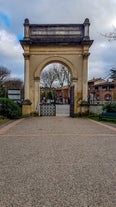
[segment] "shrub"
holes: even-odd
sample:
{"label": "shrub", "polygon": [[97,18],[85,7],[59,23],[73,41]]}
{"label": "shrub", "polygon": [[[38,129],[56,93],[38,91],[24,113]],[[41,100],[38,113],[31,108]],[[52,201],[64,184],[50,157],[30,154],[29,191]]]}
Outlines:
{"label": "shrub", "polygon": [[116,103],[107,103],[103,106],[103,110],[107,112],[116,113]]}
{"label": "shrub", "polygon": [[10,119],[16,119],[20,117],[21,115],[21,109],[18,105],[18,104],[11,100],[7,98],[0,98],[0,114],[4,116],[5,117],[9,118]]}

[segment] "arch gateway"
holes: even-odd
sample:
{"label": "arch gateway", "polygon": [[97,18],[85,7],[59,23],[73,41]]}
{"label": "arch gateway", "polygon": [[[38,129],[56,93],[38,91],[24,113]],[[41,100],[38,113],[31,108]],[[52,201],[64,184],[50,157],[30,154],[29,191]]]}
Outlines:
{"label": "arch gateway", "polygon": [[24,38],[20,42],[23,48],[24,52],[24,101],[23,105],[22,110],[23,115],[32,113],[36,111],[40,102],[40,75],[45,66],[51,63],[61,63],[67,67],[71,74],[71,86],[74,88],[72,98],[73,96],[73,116],[81,112],[85,112],[88,108],[81,105],[84,100],[86,103],[88,96],[88,65],[89,49],[93,42],[93,40],[90,40],[89,33],[89,28],[90,24],[89,19],[86,18],[83,24],[30,24],[29,20],[25,18],[24,25]]}

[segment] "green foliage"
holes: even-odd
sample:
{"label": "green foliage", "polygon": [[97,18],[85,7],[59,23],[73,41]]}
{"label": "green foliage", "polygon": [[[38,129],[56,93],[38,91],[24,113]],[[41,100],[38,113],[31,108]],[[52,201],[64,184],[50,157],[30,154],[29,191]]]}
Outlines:
{"label": "green foliage", "polygon": [[[116,124],[116,120],[114,119],[109,118],[106,118],[102,119],[102,121],[110,123]],[[96,121],[99,121],[99,116],[90,116],[89,118]]]}
{"label": "green foliage", "polygon": [[9,118],[10,119],[16,119],[20,117],[21,115],[21,109],[18,105],[18,104],[11,100],[7,98],[0,98],[0,114],[4,116],[5,117]]}
{"label": "green foliage", "polygon": [[2,86],[0,82],[0,97],[5,97],[5,90]]}
{"label": "green foliage", "polygon": [[0,126],[4,124],[5,124],[10,121],[9,119],[5,118],[2,116],[0,116]]}
{"label": "green foliage", "polygon": [[116,101],[116,91],[114,94],[114,101]]}
{"label": "green foliage", "polygon": [[103,110],[107,112],[114,113],[116,113],[116,103],[107,103],[103,106]]}

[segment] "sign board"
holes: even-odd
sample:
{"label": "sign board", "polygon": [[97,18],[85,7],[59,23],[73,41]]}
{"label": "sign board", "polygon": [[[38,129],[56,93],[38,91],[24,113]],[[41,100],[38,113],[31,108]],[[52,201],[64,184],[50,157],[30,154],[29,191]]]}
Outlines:
{"label": "sign board", "polygon": [[21,90],[19,89],[9,89],[8,92],[8,98],[13,100],[17,100],[16,101],[21,99]]}

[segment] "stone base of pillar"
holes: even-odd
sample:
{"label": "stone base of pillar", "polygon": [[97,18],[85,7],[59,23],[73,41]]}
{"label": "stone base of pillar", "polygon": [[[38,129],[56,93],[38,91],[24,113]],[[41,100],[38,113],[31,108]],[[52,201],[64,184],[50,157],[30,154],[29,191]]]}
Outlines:
{"label": "stone base of pillar", "polygon": [[29,99],[28,99],[24,100],[24,101],[22,105],[22,115],[30,115],[32,111],[31,106],[32,103],[31,102]]}
{"label": "stone base of pillar", "polygon": [[89,105],[84,105],[78,104],[78,105],[75,111],[74,112],[74,117],[86,116],[88,114],[89,110]]}
{"label": "stone base of pillar", "polygon": [[89,106],[81,106],[81,113],[83,114],[88,112],[89,110]]}
{"label": "stone base of pillar", "polygon": [[22,105],[22,115],[30,115],[31,113],[31,105]]}

